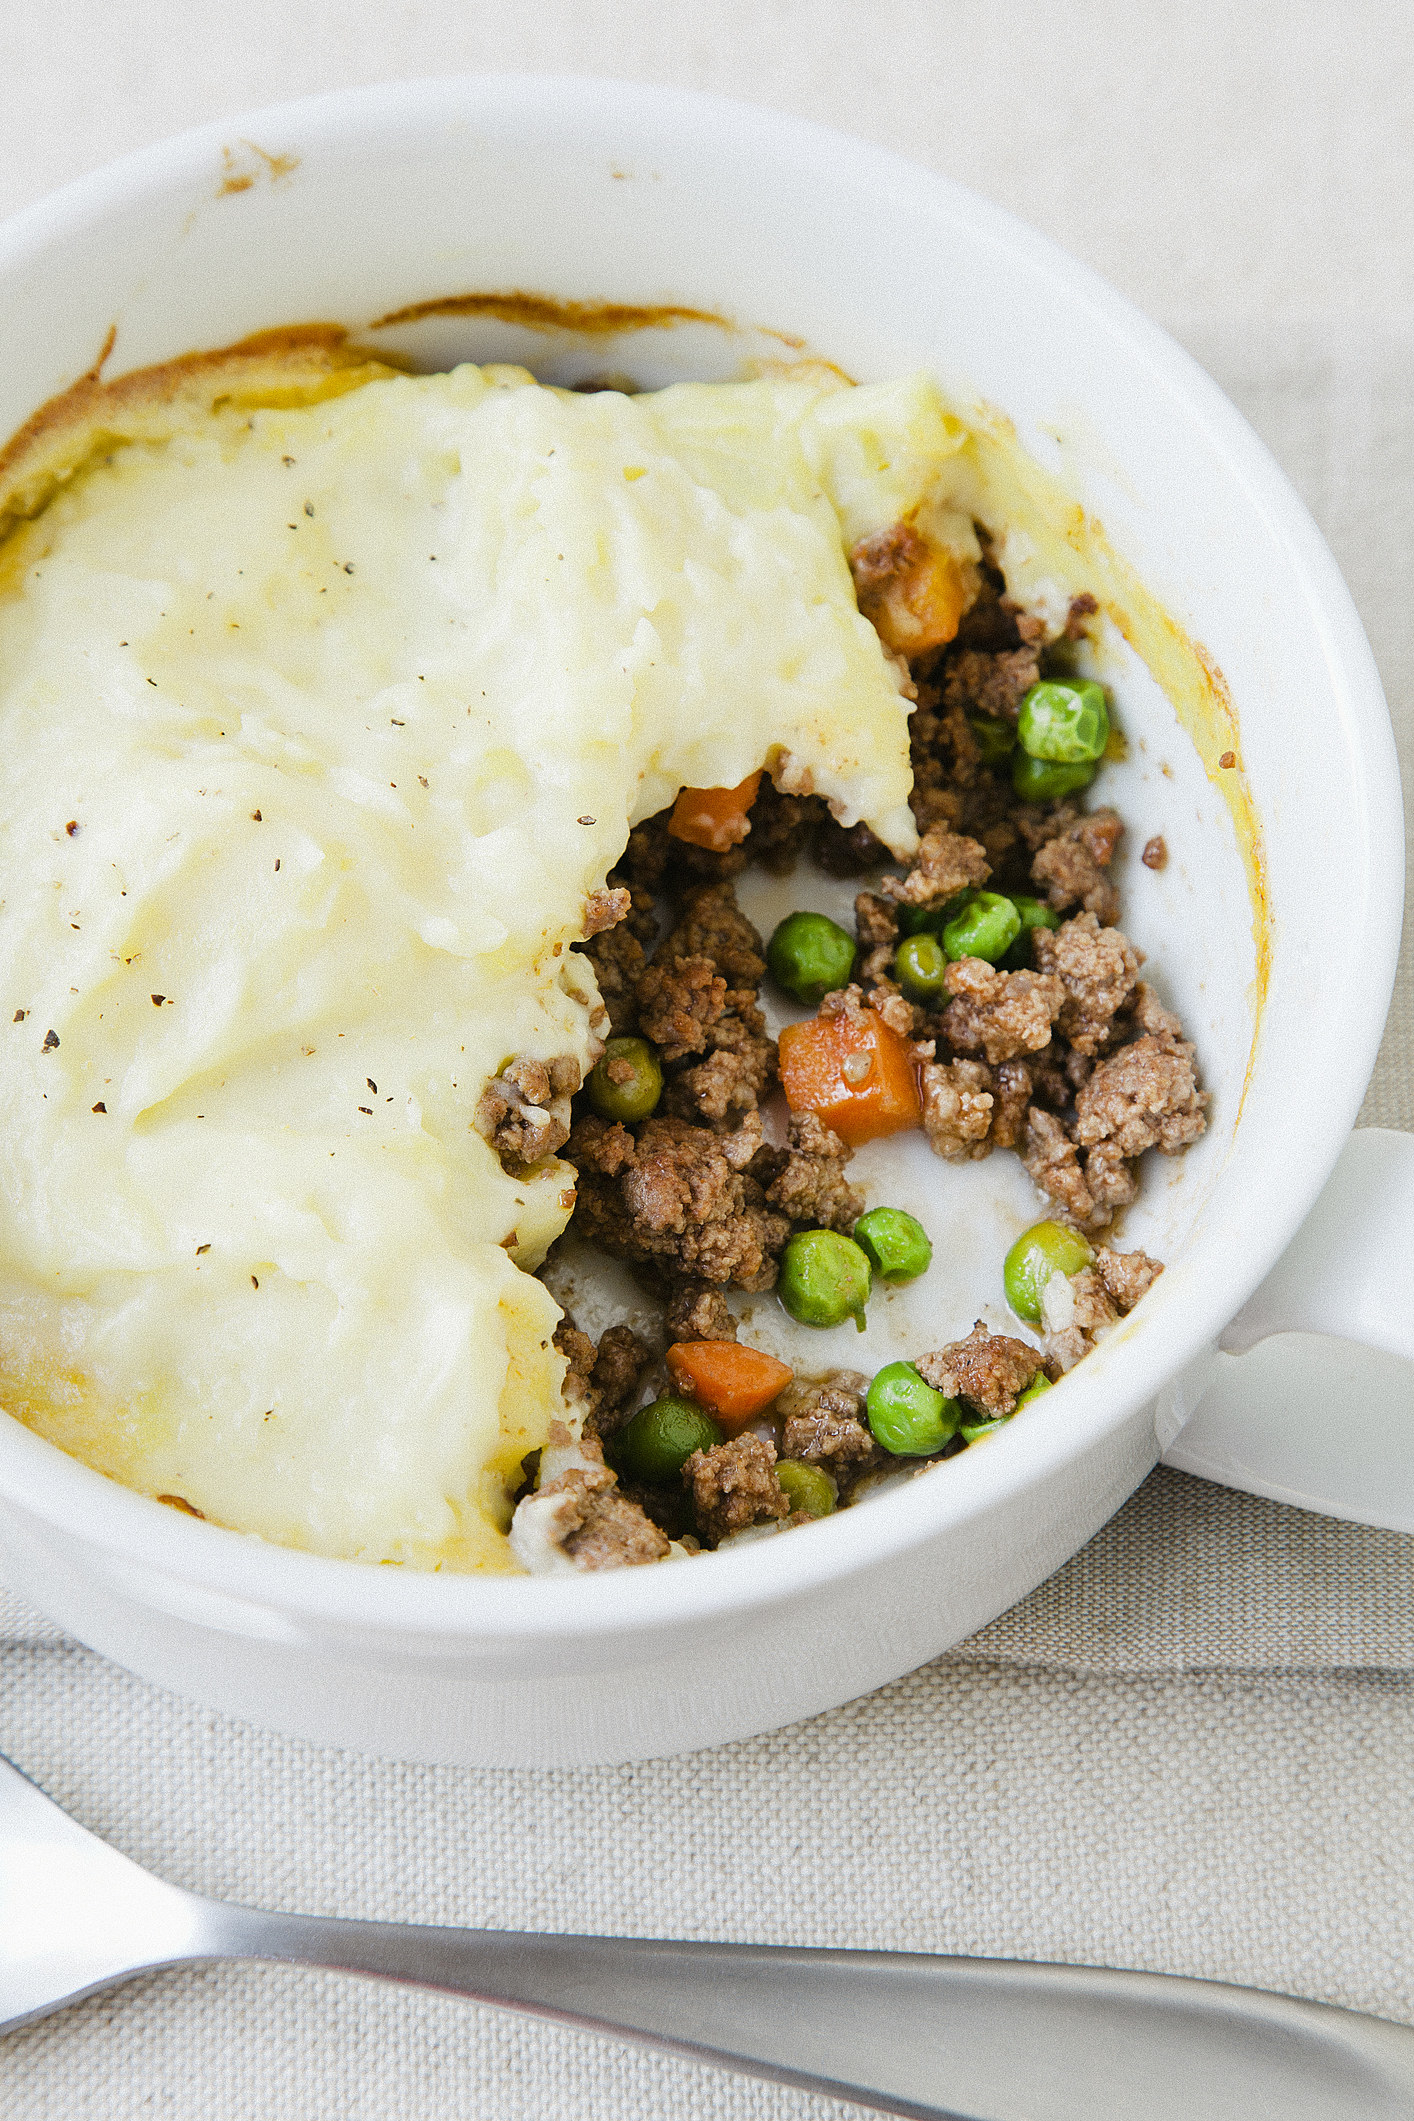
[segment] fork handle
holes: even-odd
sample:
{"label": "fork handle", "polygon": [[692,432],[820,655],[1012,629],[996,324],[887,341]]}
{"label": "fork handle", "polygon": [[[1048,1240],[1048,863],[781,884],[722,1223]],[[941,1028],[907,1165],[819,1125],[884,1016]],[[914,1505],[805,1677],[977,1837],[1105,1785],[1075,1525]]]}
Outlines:
{"label": "fork handle", "polygon": [[581,2028],[920,2121],[1149,2121],[1249,2121],[1254,2112],[1280,2112],[1285,2121],[1403,2121],[1414,2109],[1414,2031],[1328,2006],[1215,1983],[1161,1975],[957,1957],[478,1931],[271,1914],[212,1903],[214,1955],[277,1960],[399,1980]]}

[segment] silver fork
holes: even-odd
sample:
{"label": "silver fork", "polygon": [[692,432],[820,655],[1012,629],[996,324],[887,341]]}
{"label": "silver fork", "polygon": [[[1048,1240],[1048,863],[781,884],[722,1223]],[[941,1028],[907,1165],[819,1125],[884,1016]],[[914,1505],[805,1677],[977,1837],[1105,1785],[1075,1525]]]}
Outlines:
{"label": "silver fork", "polygon": [[0,2032],[9,2031],[146,1970],[229,1959],[276,1961],[381,1977],[458,1995],[922,2121],[1251,2121],[1266,2114],[1292,2121],[1407,2121],[1414,2112],[1414,2032],[1380,2020],[1272,1994],[1161,1975],[914,1954],[477,1931],[272,1913],[209,1899],[163,1882],[80,1826],[0,1755]]}

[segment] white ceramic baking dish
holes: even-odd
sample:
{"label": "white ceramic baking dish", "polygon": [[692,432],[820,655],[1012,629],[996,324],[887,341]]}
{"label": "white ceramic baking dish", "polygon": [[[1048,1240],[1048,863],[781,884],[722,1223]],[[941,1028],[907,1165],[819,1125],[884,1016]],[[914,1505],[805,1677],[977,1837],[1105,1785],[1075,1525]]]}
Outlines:
{"label": "white ceramic baking dish", "polygon": [[[0,229],[0,435],[94,364],[112,327],[111,374],[282,323],[332,319],[434,367],[463,358],[520,358],[552,380],[627,368],[640,383],[738,373],[744,358],[791,354],[774,331],[867,380],[928,365],[962,410],[1006,414],[1048,493],[1073,495],[1076,550],[1119,555],[1111,610],[1123,616],[1127,566],[1156,603],[1131,631],[1173,696],[1110,626],[1108,655],[1130,754],[1105,789],[1133,825],[1124,916],[1198,1043],[1214,1101],[1209,1135],[1190,1155],[1151,1171],[1124,1233],[1170,1263],[1141,1309],[1028,1418],[900,1490],[808,1529],[695,1562],[565,1581],[418,1575],[278,1550],[127,1493],[0,1416],[0,1550],[7,1579],[77,1636],[139,1672],[225,1710],[310,1737],[414,1759],[517,1764],[617,1760],[696,1747],[777,1726],[869,1690],[957,1642],[1030,1589],[1087,1541],[1203,1401],[1191,1464],[1248,1485],[1399,1523],[1414,1483],[1372,1444],[1354,1503],[1255,1462],[1225,1422],[1220,1344],[1302,1324],[1413,1353],[1409,1308],[1380,1247],[1414,1225],[1406,1138],[1366,1136],[1259,1304],[1229,1325],[1301,1229],[1346,1145],[1386,1017],[1402,907],[1402,817],[1393,744],[1376,673],[1345,587],[1306,512],[1258,441],[1190,359],[1088,272],[984,201],[881,151],[760,110],[608,81],[493,78],[390,86],[310,101],[190,134],[85,179]],[[997,1308],[992,1236],[1035,1204],[1019,1166],[1002,1156],[960,1174],[917,1153],[901,1175],[948,1231],[955,1302]],[[723,321],[627,320],[618,337],[553,327],[502,299],[516,290],[568,301],[691,308]],[[1137,868],[1137,844],[1162,829],[1174,856],[1160,880]],[[462,294],[498,297],[383,326],[388,315]],[[1337,949],[1329,899],[1341,879]]]}

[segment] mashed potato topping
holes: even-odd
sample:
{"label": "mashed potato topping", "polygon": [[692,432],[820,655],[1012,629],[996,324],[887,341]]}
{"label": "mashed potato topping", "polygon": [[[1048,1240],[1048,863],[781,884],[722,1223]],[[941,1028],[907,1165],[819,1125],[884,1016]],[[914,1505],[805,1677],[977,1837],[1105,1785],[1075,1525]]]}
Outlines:
{"label": "mashed potato topping", "polygon": [[[760,765],[911,852],[907,707],[896,668],[857,609],[845,552],[854,541],[927,506],[962,435],[925,379],[857,390],[805,379],[581,397],[540,387],[522,370],[462,368],[447,376],[379,378],[312,405],[171,402],[80,469],[0,550],[0,1401],[98,1470],[230,1526],[324,1553],[429,1566],[508,1568],[509,1495],[560,1402],[555,1303],[532,1273],[572,1210],[574,1172],[558,1159],[512,1177],[472,1122],[479,1094],[510,1053],[593,1059],[594,973],[570,947],[631,826],[691,787],[733,787]],[[933,534],[974,553],[969,526],[934,509]]]}

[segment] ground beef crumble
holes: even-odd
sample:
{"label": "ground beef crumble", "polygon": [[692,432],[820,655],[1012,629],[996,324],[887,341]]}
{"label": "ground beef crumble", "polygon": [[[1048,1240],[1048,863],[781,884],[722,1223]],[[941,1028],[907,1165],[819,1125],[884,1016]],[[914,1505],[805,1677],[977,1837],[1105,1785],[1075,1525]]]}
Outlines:
{"label": "ground beef crumble", "polygon": [[602,1002],[608,1014],[608,1033],[612,1036],[632,1036],[638,1033],[636,984],[647,961],[643,944],[627,924],[621,924],[586,943],[583,953],[594,966]]}
{"label": "ground beef crumble", "polygon": [[733,1341],[737,1339],[737,1324],[721,1289],[706,1283],[690,1281],[678,1284],[673,1290],[666,1307],[664,1325],[666,1339],[670,1344],[698,1340]]}
{"label": "ground beef crumble", "polygon": [[566,1405],[581,1412],[584,1435],[605,1438],[624,1422],[652,1356],[648,1345],[625,1324],[610,1326],[597,1344],[566,1315],[553,1333],[554,1345],[566,1357],[567,1367],[562,1393]]}
{"label": "ground beef crumble", "polygon": [[475,1112],[477,1129],[488,1139],[508,1169],[517,1169],[537,1163],[563,1146],[571,1132],[571,1094],[581,1086],[581,1064],[572,1056],[560,1056],[544,1062],[524,1054],[512,1060],[483,1090]]}
{"label": "ground beef crumble", "polygon": [[728,1534],[759,1523],[778,1521],[790,1515],[790,1504],[775,1473],[776,1453],[773,1443],[749,1431],[728,1442],[694,1453],[684,1465],[683,1476],[705,1544],[715,1545]]}
{"label": "ground beef crumble", "polygon": [[1132,1159],[1153,1145],[1170,1156],[1196,1139],[1205,1128],[1205,1098],[1196,1085],[1193,1047],[1187,1042],[1144,1035],[1098,1064],[1076,1099],[1076,1142],[1089,1146],[1112,1140],[1121,1155]]}
{"label": "ground beef crumble", "polygon": [[593,1474],[567,1473],[560,1477],[565,1484],[582,1483],[576,1503],[583,1506],[579,1522],[561,1543],[568,1560],[586,1571],[637,1565],[666,1558],[670,1543],[664,1532],[649,1518],[640,1505],[618,1491],[616,1477],[607,1467]]}
{"label": "ground beef crumble", "polygon": [[796,1224],[849,1231],[864,1209],[864,1195],[845,1180],[843,1172],[853,1152],[811,1112],[792,1115],[788,1124],[788,1149],[762,1148],[750,1166],[752,1175],[764,1186],[766,1202]]}
{"label": "ground beef crumble", "polygon": [[1133,991],[1143,956],[1117,928],[1103,929],[1093,912],[1083,912],[1054,931],[1039,929],[1033,933],[1033,952],[1039,970],[1058,979],[1065,990],[1058,1016],[1059,1029],[1067,1042],[1076,1052],[1090,1057],[1098,1053],[1110,1037],[1114,1021]]}
{"label": "ground beef crumble", "polygon": [[885,877],[880,888],[884,898],[911,907],[930,907],[943,902],[968,887],[985,883],[992,872],[984,850],[977,841],[956,834],[940,823],[923,833],[916,858],[904,878]]}
{"label": "ground beef crumble", "polygon": [[1101,926],[1113,926],[1119,915],[1119,890],[1106,873],[1125,828],[1114,810],[1104,809],[1086,815],[1045,842],[1034,856],[1030,874],[1052,910],[1065,911],[1076,905],[1095,916]]}
{"label": "ground beef crumble", "polygon": [[632,894],[628,888],[616,887],[592,891],[586,900],[584,912],[584,934],[586,938],[593,938],[612,929],[624,920],[631,908]]}
{"label": "ground beef crumble", "polygon": [[1046,1366],[1040,1350],[1009,1336],[993,1334],[980,1319],[966,1338],[918,1358],[915,1367],[933,1388],[950,1398],[962,1398],[994,1419],[1012,1414],[1018,1396]]}
{"label": "ground beef crumble", "polygon": [[637,982],[636,999],[641,1033],[656,1044],[669,1075],[663,1108],[666,1113],[730,1130],[757,1107],[776,1076],[776,1051],[756,1002],[766,963],[761,938],[737,906],[731,883],[696,888],[686,896],[678,923],[664,938]]}
{"label": "ground beef crumble", "polygon": [[760,1291],[775,1285],[778,1256],[791,1227],[784,1217],[766,1208],[761,1187],[733,1169],[712,1131],[672,1117],[648,1119],[636,1139],[623,1127],[589,1116],[578,1122],[567,1148],[581,1175],[574,1223],[579,1234],[611,1255],[633,1261],[658,1263],[669,1273]]}
{"label": "ground beef crumble", "polygon": [[[587,1385],[595,1403],[591,1419],[594,1433],[602,1438],[610,1434],[626,1420],[652,1357],[647,1344],[625,1324],[609,1326],[601,1338]],[[587,1434],[591,1423],[587,1419],[585,1426]]]}
{"label": "ground beef crumble", "polygon": [[783,1421],[782,1456],[822,1467],[838,1480],[851,1480],[887,1460],[862,1418],[868,1380],[860,1373],[838,1369],[816,1383],[793,1381],[779,1397],[776,1411]]}
{"label": "ground beef crumble", "polygon": [[638,980],[635,997],[642,1034],[658,1047],[661,1060],[667,1065],[705,1050],[710,1028],[725,1014],[727,987],[709,959],[699,956],[681,956],[649,964]]}
{"label": "ground beef crumble", "polygon": [[856,928],[861,947],[868,950],[881,946],[893,946],[898,935],[898,908],[882,895],[870,892],[861,892],[855,899]]}
{"label": "ground beef crumble", "polygon": [[1067,1372],[1094,1348],[1100,1338],[1137,1304],[1162,1272],[1162,1266],[1139,1250],[1122,1254],[1100,1246],[1092,1265],[1069,1277],[1059,1278],[1046,1290],[1042,1304],[1046,1330],[1043,1344],[1049,1361],[1062,1372]]}
{"label": "ground beef crumble", "polygon": [[981,1063],[961,1059],[946,1064],[926,1059],[919,1071],[925,1133],[934,1152],[949,1161],[974,1160],[990,1152],[994,1105],[991,1071]]}
{"label": "ground beef crumble", "polygon": [[962,1053],[983,1054],[990,1066],[1041,1050],[1051,1042],[1052,1026],[1064,1010],[1068,994],[1061,980],[1048,972],[1000,971],[985,960],[966,958],[948,966],[945,983],[952,998],[943,1014],[942,1029],[953,1047]]}
{"label": "ground beef crumble", "polygon": [[512,1545],[524,1562],[536,1559],[587,1571],[645,1564],[665,1559],[671,1547],[667,1537],[638,1504],[619,1490],[616,1474],[604,1464],[601,1447],[595,1438],[576,1439],[563,1422],[551,1421],[545,1457],[559,1468],[517,1506],[512,1528]]}
{"label": "ground beef crumble", "polygon": [[1025,1062],[1014,1059],[1001,1063],[992,1074],[993,1109],[990,1139],[993,1146],[1016,1150],[1024,1139],[1026,1118],[1034,1086],[1033,1069]]}

